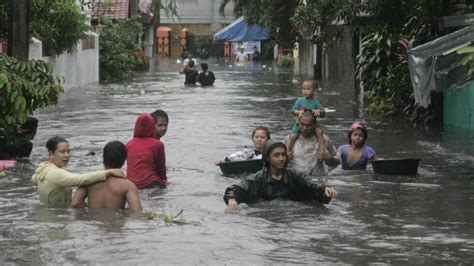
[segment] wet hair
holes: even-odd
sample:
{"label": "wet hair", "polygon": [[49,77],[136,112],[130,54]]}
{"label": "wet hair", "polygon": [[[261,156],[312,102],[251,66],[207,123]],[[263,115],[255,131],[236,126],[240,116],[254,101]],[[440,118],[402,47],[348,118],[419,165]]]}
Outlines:
{"label": "wet hair", "polygon": [[318,87],[318,85],[315,79],[306,79],[304,82],[304,83],[307,82],[311,83],[311,86],[315,91]]}
{"label": "wet hair", "polygon": [[281,147],[285,149],[286,160],[285,164],[285,168],[286,168],[289,162],[287,152],[287,148],[285,144],[281,142],[277,142],[273,140],[268,140],[265,145],[264,150],[262,157],[263,162],[264,166],[265,167],[269,168],[270,167],[269,160],[270,155],[273,150],[278,147]]}
{"label": "wet hair", "polygon": [[163,118],[167,121],[169,121],[169,120],[168,116],[166,112],[160,109],[157,109],[157,110],[150,114],[154,119],[155,121],[156,122],[158,118]]}
{"label": "wet hair", "polygon": [[111,141],[104,146],[103,153],[103,163],[105,167],[110,169],[113,168],[121,168],[123,165],[127,157],[127,153],[125,145],[122,142],[118,141]]}
{"label": "wet hair", "polygon": [[312,120],[314,125],[316,125],[316,118],[313,114],[311,109],[306,109],[302,112],[304,113],[300,116],[303,117],[311,117]]}
{"label": "wet hair", "polygon": [[65,138],[57,136],[50,138],[46,143],[46,147],[48,151],[48,152],[53,153],[55,152],[58,146],[58,144],[63,142],[68,143],[68,142]]}
{"label": "wet hair", "polygon": [[265,131],[267,138],[268,141],[270,138],[270,132],[268,128],[263,126],[259,126],[255,128],[252,133],[252,139],[255,136],[256,132],[260,130]]}
{"label": "wet hair", "polygon": [[206,63],[201,63],[201,67],[203,71],[209,70],[208,69],[208,64]]}
{"label": "wet hair", "polygon": [[189,60],[188,65],[188,66],[192,68],[193,66],[194,68],[194,63],[195,65],[194,60]]}
{"label": "wet hair", "polygon": [[362,142],[363,146],[364,145],[368,138],[368,133],[366,127],[362,124],[358,122],[356,122],[352,124],[348,132],[348,138],[349,144],[352,144],[352,140],[351,137],[352,133],[359,129],[363,132],[364,136]]}

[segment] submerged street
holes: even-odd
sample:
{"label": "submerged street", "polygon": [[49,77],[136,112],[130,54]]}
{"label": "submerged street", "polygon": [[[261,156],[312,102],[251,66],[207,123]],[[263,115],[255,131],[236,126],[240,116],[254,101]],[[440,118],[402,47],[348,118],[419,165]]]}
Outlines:
{"label": "submerged street", "polygon": [[[217,79],[214,87],[185,87],[176,61],[157,61],[151,70],[126,83],[98,85],[69,89],[59,98],[59,105],[35,112],[39,125],[30,161],[18,161],[18,167],[6,170],[6,177],[0,177],[0,234],[1,264],[176,264],[312,264],[325,263],[358,264],[380,263],[439,264],[468,263],[474,259],[474,143],[468,139],[451,138],[439,129],[419,128],[400,122],[371,120],[365,116],[360,102],[350,86],[324,85],[316,96],[325,108],[336,109],[321,120],[321,125],[337,146],[347,143],[347,130],[353,121],[363,121],[368,129],[368,143],[382,158],[421,158],[417,176],[390,176],[374,174],[370,165],[367,171],[343,172],[340,167],[322,179],[338,190],[339,196],[326,206],[279,200],[241,207],[238,214],[226,214],[223,196],[225,188],[238,180],[234,178],[222,176],[219,168],[213,162],[251,143],[251,131],[258,126],[268,126],[274,140],[282,140],[294,122],[290,110],[296,98],[301,96],[303,77],[268,64],[248,62],[242,67],[221,61],[209,61],[209,70],[214,72]],[[149,113],[157,109],[164,109],[170,117],[168,133],[161,139],[164,141],[170,186],[160,194],[150,188],[139,192],[145,212],[177,214],[183,208],[185,220],[199,221],[201,225],[167,225],[161,220],[135,219],[126,211],[48,208],[40,206],[36,189],[30,180],[36,166],[47,159],[46,140],[56,135],[65,137],[71,145],[71,158],[67,170],[78,173],[102,169],[102,148],[109,141],[118,140],[125,143],[132,138],[135,120],[140,113]]]}

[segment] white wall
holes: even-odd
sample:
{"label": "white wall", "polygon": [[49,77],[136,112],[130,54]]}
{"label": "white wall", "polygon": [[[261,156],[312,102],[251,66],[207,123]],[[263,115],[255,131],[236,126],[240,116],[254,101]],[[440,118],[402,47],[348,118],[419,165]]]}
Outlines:
{"label": "white wall", "polygon": [[61,76],[65,78],[64,88],[69,88],[76,87],[99,81],[99,36],[95,33],[88,33],[94,37],[95,48],[91,49],[82,50],[82,41],[79,41],[76,46],[74,52],[68,53],[63,53],[59,55],[46,56],[42,57],[42,42],[32,37],[29,48],[29,59],[40,59],[53,65],[53,71],[54,75]]}

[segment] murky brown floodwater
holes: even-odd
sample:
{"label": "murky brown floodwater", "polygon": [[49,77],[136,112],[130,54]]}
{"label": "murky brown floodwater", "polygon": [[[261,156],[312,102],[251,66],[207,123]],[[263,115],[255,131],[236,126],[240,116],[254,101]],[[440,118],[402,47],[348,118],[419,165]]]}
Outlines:
{"label": "murky brown floodwater", "polygon": [[[339,191],[339,197],[326,207],[311,204],[276,200],[245,207],[236,215],[226,214],[222,197],[225,188],[236,180],[222,176],[213,162],[249,143],[252,128],[262,124],[269,127],[275,139],[283,139],[293,121],[288,111],[300,93],[299,85],[291,82],[296,78],[301,85],[302,77],[260,65],[228,68],[228,63],[209,64],[218,79],[214,88],[183,87],[184,78],[177,73],[178,68],[174,62],[163,62],[130,83],[91,86],[68,90],[61,98],[57,106],[35,113],[40,123],[31,160],[22,162],[0,179],[0,264],[212,264],[317,264],[326,263],[349,264],[387,263],[406,264],[470,264],[474,259],[474,147],[472,140],[449,138],[435,129],[416,129],[406,124],[367,120],[350,87],[326,85],[318,96],[325,107],[337,109],[322,122],[327,133],[339,145],[346,143],[346,129],[354,119],[366,121],[369,129],[369,143],[383,157],[422,157],[418,177],[374,175],[370,167],[366,172],[347,172],[337,169],[325,179]],[[163,221],[132,219],[127,212],[96,210],[49,209],[38,205],[39,199],[30,178],[37,164],[48,158],[44,144],[49,137],[60,134],[69,140],[73,150],[68,170],[79,173],[101,168],[101,148],[110,140],[126,142],[132,137],[135,118],[139,113],[152,111],[158,108],[166,110],[170,117],[169,131],[163,139],[166,147],[170,186],[165,193],[157,195],[150,190],[140,191],[145,211],[173,214],[184,208],[184,218],[201,222],[202,226],[182,225],[165,225]],[[90,151],[97,151],[96,156],[84,156]]]}

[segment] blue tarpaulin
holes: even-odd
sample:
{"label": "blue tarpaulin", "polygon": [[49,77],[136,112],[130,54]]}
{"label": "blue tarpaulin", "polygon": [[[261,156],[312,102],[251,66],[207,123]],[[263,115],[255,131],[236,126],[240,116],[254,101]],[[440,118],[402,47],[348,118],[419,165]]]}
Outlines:
{"label": "blue tarpaulin", "polygon": [[244,17],[240,17],[240,18],[236,20],[224,28],[220,31],[214,34],[214,41],[225,41],[236,42],[240,41],[244,42],[249,41],[257,41],[264,40],[268,39],[268,31],[266,27],[262,27],[257,25],[251,25],[250,28],[244,19]]}

